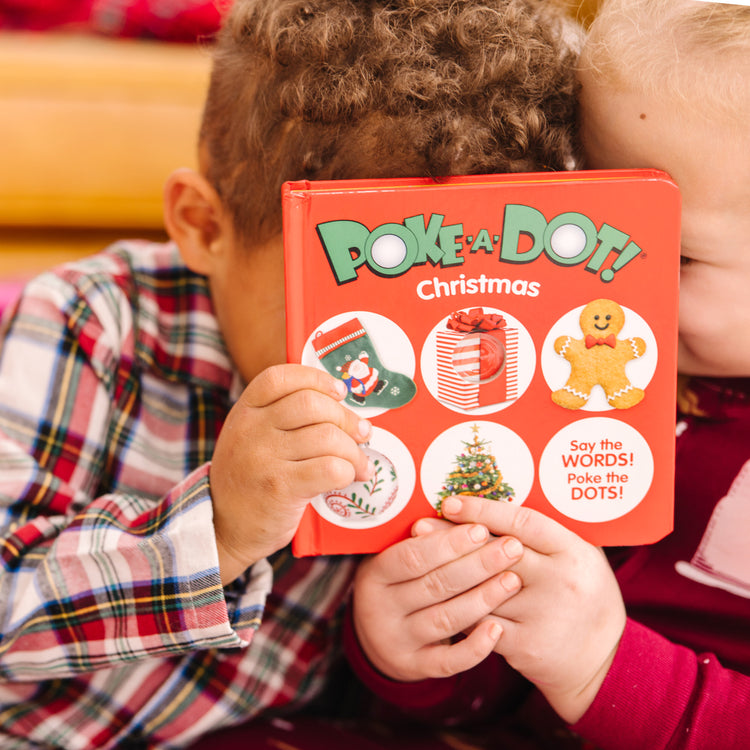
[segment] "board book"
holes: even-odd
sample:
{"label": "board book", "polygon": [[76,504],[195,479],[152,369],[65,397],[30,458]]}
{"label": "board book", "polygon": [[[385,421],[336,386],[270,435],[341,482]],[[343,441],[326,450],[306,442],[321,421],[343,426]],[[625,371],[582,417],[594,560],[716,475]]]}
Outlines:
{"label": "board book", "polygon": [[439,515],[441,500],[452,494],[472,494],[536,508],[596,545],[632,545],[657,541],[672,529],[680,221],[680,195],[667,174],[653,170],[609,170],[463,177],[285,183],[282,190],[286,286],[288,360],[323,369],[347,383],[346,405],[373,423],[372,436],[364,447],[376,469],[371,480],[327,491],[311,501],[292,544],[295,555],[372,553],[406,537],[417,518]]}

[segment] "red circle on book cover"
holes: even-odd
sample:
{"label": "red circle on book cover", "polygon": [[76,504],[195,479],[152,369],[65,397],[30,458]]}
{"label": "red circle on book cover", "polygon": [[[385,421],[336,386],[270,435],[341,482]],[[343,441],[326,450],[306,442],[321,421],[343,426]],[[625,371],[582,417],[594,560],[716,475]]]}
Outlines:
{"label": "red circle on book cover", "polygon": [[490,334],[478,332],[473,332],[462,338],[453,351],[452,364],[455,371],[462,379],[475,383],[486,383],[498,376],[505,364],[505,348],[499,340]]}

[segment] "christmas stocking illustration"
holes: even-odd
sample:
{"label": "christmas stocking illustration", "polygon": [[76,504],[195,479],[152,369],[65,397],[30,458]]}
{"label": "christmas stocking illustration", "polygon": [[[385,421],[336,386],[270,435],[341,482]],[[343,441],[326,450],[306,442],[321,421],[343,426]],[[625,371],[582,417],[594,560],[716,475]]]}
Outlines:
{"label": "christmas stocking illustration", "polygon": [[347,402],[355,406],[362,406],[386,408],[395,408],[405,405],[416,395],[416,386],[413,380],[405,375],[385,368],[381,362],[368,333],[357,318],[353,318],[326,332],[320,330],[315,336],[312,343],[314,350],[320,361],[329,373],[344,380],[348,388]]}

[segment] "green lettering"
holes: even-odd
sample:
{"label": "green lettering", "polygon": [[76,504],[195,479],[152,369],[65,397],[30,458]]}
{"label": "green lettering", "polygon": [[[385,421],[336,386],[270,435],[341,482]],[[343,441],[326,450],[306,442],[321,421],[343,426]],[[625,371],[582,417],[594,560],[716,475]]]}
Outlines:
{"label": "green lettering", "polygon": [[424,215],[409,217],[404,220],[404,225],[412,232],[418,243],[418,250],[415,265],[422,265],[429,260],[434,265],[438,264],[443,258],[443,251],[437,246],[438,238],[444,216],[439,214],[432,214],[426,227]]}
{"label": "green lettering", "polygon": [[[505,209],[501,247],[499,260],[514,263],[528,263],[534,261],[540,254],[543,248],[543,235],[547,224],[544,215],[538,210],[528,206],[515,204],[508,204]],[[532,245],[528,250],[518,251],[522,234],[531,238]]]}
{"label": "green lettering", "polygon": [[485,253],[490,254],[495,251],[489,233],[486,229],[481,229],[478,233],[471,247],[470,252],[475,253],[482,249]]}
{"label": "green lettering", "polygon": [[456,224],[447,226],[441,228],[439,235],[440,246],[443,252],[443,257],[441,263],[442,267],[463,264],[466,259],[458,254],[462,249],[462,244],[456,240],[463,235],[463,224]]}
{"label": "green lettering", "polygon": [[359,222],[348,220],[335,220],[317,224],[317,231],[337,283],[341,284],[355,280],[357,276],[356,269],[365,262],[364,245],[369,234],[368,228]]}
{"label": "green lettering", "polygon": [[609,254],[612,250],[621,251],[630,238],[629,235],[605,223],[604,223],[599,231],[598,236],[600,244],[596,251],[589,260],[586,266],[586,270],[593,273],[597,273]]}

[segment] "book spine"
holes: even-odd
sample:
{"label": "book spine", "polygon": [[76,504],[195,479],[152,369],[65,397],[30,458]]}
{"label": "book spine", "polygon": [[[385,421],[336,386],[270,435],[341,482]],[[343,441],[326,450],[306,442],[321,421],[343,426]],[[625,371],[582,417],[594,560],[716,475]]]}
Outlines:
{"label": "book spine", "polygon": [[[307,251],[305,229],[309,207],[308,183],[303,181],[283,184],[281,198],[282,204],[285,274],[287,352],[287,361],[298,364],[302,357],[302,352],[306,339],[305,324],[309,317],[308,312],[309,304],[305,294],[306,258],[310,255]],[[298,557],[323,554],[322,534],[321,525],[323,521],[313,508],[308,506],[305,511],[292,541],[292,553]]]}
{"label": "book spine", "polygon": [[307,307],[305,296],[305,220],[309,205],[309,198],[305,191],[306,183],[285,183],[282,187],[283,238],[285,271],[287,362],[299,363],[306,338],[304,329]]}

